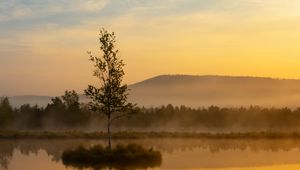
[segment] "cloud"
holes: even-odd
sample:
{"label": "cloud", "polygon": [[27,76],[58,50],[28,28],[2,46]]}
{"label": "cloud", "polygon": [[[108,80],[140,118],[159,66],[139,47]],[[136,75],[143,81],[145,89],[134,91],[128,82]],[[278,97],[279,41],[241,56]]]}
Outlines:
{"label": "cloud", "polygon": [[88,11],[98,11],[102,9],[105,5],[107,2],[108,1],[91,0],[87,0],[81,5],[83,6],[80,6],[79,10]]}
{"label": "cloud", "polygon": [[[98,53],[97,38],[98,30],[100,26],[116,32],[120,49],[127,63],[129,75],[141,79],[147,74],[174,72],[172,71],[200,74],[205,70],[209,73],[252,74],[251,70],[256,66],[260,68],[266,67],[265,71],[271,74],[271,69],[284,62],[279,58],[283,56],[290,61],[287,65],[292,65],[300,54],[298,46],[300,37],[299,31],[300,7],[300,0],[289,0],[289,3],[281,0],[54,0],[0,0],[0,68],[8,67],[2,70],[11,70],[17,76],[11,76],[17,78],[24,72],[19,70],[19,67],[27,67],[32,70],[28,75],[38,76],[47,78],[53,76],[53,78],[45,81],[55,81],[56,75],[60,76],[59,72],[66,73],[65,64],[78,59],[77,64],[69,64],[73,69],[74,74],[82,74],[82,70],[88,70],[89,65],[83,68],[82,63],[86,62],[85,51],[90,50]],[[44,76],[39,67],[51,68],[53,66],[60,68],[54,69],[58,74],[50,73]],[[264,63],[269,61],[273,62],[270,66],[260,65],[255,63]],[[237,68],[245,68],[243,72],[239,72],[234,63],[241,65]],[[149,67],[149,63],[165,63],[156,65],[156,67]],[[137,74],[136,70],[148,70],[141,74]],[[287,72],[276,76],[288,76]],[[290,70],[291,76],[299,73],[294,73]],[[181,65],[181,69],[176,67]],[[90,75],[89,71],[86,75]]]}
{"label": "cloud", "polygon": [[74,13],[79,12],[77,13],[92,12],[98,12],[107,5],[108,0],[71,0],[73,1],[67,0],[55,0],[57,1],[49,0],[45,0],[41,1],[37,0],[13,0],[9,1],[0,1],[0,21],[6,21],[18,19],[22,19],[31,17],[36,18],[43,17],[56,14],[67,13],[73,12]]}
{"label": "cloud", "polygon": [[33,13],[31,9],[27,6],[22,4],[16,4],[10,1],[1,1],[0,4],[0,21],[3,21],[11,19],[19,19],[27,17],[32,15]]}

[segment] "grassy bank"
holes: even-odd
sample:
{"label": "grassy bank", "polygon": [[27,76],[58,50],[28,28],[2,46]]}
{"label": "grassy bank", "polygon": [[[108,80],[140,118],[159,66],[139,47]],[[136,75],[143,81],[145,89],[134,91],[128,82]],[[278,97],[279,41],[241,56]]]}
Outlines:
{"label": "grassy bank", "polygon": [[[223,139],[256,138],[268,138],[272,139],[277,138],[300,138],[300,132],[256,132],[234,133],[203,133],[181,132],[115,132],[112,134],[112,138],[117,139],[131,139],[154,138],[202,138]],[[42,131],[0,131],[0,139],[82,139],[106,139],[108,135],[104,132],[93,132],[71,131],[58,132]]]}

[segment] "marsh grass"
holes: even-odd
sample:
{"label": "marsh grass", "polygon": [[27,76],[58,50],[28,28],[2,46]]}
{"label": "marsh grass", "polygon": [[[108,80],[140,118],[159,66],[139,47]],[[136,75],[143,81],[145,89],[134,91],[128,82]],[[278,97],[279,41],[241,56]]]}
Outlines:
{"label": "marsh grass", "polygon": [[[112,139],[133,139],[156,138],[193,138],[216,139],[249,139],[247,138],[254,139],[276,139],[287,138],[300,139],[300,132],[274,132],[270,131],[256,132],[243,132],[221,133],[205,133],[183,132],[132,132],[123,131],[119,132],[112,132]],[[94,132],[72,131],[0,131],[0,139],[107,139],[107,133],[103,132]]]}
{"label": "marsh grass", "polygon": [[89,148],[84,148],[83,146],[79,146],[73,150],[68,150],[64,151],[62,156],[62,160],[65,165],[80,168],[87,168],[100,169],[104,168],[127,169],[154,168],[152,167],[160,166],[162,162],[162,156],[160,152],[152,149],[147,149],[140,145],[134,144],[127,145],[118,145],[111,150],[107,147],[104,147],[100,145],[96,145]]}

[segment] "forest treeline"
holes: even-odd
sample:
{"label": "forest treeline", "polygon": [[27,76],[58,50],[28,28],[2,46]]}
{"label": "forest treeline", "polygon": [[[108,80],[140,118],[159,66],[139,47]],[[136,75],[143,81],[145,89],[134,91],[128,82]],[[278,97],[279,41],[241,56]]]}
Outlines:
{"label": "forest treeline", "polygon": [[[264,108],[256,106],[233,108],[222,108],[215,106],[206,107],[197,109],[184,106],[174,106],[170,104],[166,106],[147,108],[141,107],[137,113],[129,117],[125,117],[114,122],[113,126],[113,130],[148,131],[195,131],[199,132],[206,131],[214,131],[218,132],[235,131],[296,131],[300,130],[300,108],[294,110],[287,108]],[[7,97],[0,98],[0,129],[11,130],[88,130],[92,131],[99,130],[105,130],[106,126],[106,117],[101,114],[90,111],[88,105],[80,103],[78,95],[75,91],[66,91],[63,96],[53,98],[49,104],[44,108],[36,106],[32,106],[25,104],[16,109],[11,106]]]}

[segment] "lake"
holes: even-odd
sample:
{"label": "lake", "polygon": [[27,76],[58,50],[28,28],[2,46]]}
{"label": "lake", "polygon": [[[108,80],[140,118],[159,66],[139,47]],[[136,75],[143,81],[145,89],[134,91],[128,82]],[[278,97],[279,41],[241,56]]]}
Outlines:
{"label": "lake", "polygon": [[[159,170],[187,169],[192,170],[236,170],[240,169],[245,170],[278,170],[282,169],[289,170],[296,170],[300,169],[300,140],[294,139],[196,139],[170,138],[152,139],[117,140],[113,140],[113,145],[120,144],[137,143],[149,148],[153,147],[155,149],[161,151],[163,158],[162,164],[160,166],[152,169]],[[56,139],[50,140],[17,139],[19,140],[0,140],[0,169],[7,170],[72,170],[77,168],[67,167],[62,163],[61,158],[62,152],[67,149],[71,149],[80,145],[89,146],[97,144],[107,145],[105,140],[76,139],[60,140]]]}

